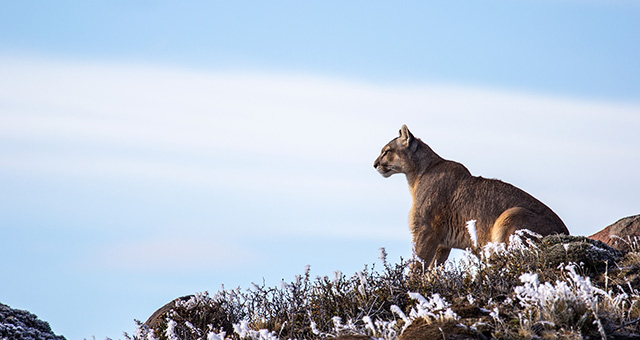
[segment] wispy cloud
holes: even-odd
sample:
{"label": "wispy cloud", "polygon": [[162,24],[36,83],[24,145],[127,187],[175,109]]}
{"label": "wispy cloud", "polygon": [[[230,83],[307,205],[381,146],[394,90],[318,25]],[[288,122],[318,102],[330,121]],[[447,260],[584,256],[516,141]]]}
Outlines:
{"label": "wispy cloud", "polygon": [[239,244],[235,244],[227,240],[223,242],[213,239],[205,240],[201,238],[170,235],[164,237],[152,236],[145,238],[112,244],[97,252],[97,257],[91,260],[90,266],[97,266],[102,270],[133,272],[167,273],[196,272],[229,269],[240,267],[264,258],[264,253],[260,256],[250,249]]}
{"label": "wispy cloud", "polygon": [[1,173],[32,173],[44,176],[115,177],[149,181],[246,188],[310,196],[335,194],[337,190],[347,195],[336,200],[347,202],[387,195],[404,194],[404,190],[381,181],[370,166],[379,150],[404,123],[443,156],[463,162],[477,175],[504,178],[537,194],[546,192],[565,214],[576,213],[568,199],[592,191],[603,197],[603,201],[638,202],[623,188],[640,183],[635,170],[640,165],[639,150],[640,104],[598,102],[585,99],[565,98],[500,90],[440,85],[383,85],[298,74],[260,74],[204,72],[133,65],[10,59],[0,59],[0,140],[4,146],[0,166]]}

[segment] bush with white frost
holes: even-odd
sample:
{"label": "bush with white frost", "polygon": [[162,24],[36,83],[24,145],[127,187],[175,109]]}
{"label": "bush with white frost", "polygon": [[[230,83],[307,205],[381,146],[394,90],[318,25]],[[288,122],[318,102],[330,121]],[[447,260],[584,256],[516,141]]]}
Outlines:
{"label": "bush with white frost", "polygon": [[[141,324],[133,339],[208,339],[244,339],[259,340],[328,338],[343,335],[362,335],[380,339],[399,339],[403,333],[428,331],[431,327],[443,335],[463,332],[467,336],[491,339],[529,339],[539,337],[589,337],[602,338],[612,335],[622,338],[640,335],[640,295],[637,284],[640,279],[631,279],[623,285],[626,273],[640,272],[640,253],[630,253],[619,260],[625,266],[608,263],[605,271],[595,272],[579,263],[559,262],[569,258],[571,249],[588,249],[620,256],[601,244],[580,245],[589,241],[579,237],[544,238],[526,231],[519,231],[507,244],[491,244],[468,253],[462,259],[434,268],[420,268],[413,260],[390,264],[383,248],[380,253],[382,265],[379,270],[373,265],[349,277],[338,271],[330,278],[325,276],[312,279],[308,268],[292,282],[283,282],[278,286],[255,285],[250,289],[222,290],[211,297],[205,293],[177,303],[173,311],[167,313],[158,329],[151,329]],[[471,235],[474,231],[474,222],[466,224]],[[212,313],[217,313],[215,318],[205,318]]]}

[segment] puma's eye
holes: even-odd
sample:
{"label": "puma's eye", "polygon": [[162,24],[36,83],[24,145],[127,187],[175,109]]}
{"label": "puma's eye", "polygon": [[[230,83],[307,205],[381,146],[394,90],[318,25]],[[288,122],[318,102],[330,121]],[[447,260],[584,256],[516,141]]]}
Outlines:
{"label": "puma's eye", "polygon": [[387,149],[388,150],[384,150],[382,154],[382,157],[386,156],[388,154],[389,150]]}

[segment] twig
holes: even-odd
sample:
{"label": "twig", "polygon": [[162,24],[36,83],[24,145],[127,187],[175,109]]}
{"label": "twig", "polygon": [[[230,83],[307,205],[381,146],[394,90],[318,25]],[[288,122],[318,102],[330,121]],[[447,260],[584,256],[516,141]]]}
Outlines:
{"label": "twig", "polygon": [[614,332],[620,329],[627,327],[636,323],[640,322],[640,317],[632,321],[630,321],[624,324],[612,329],[612,332]]}

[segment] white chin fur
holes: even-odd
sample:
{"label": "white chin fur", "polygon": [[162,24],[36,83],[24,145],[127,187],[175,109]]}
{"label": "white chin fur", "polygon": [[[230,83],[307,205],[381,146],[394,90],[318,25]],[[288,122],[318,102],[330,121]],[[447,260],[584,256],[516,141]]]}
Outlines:
{"label": "white chin fur", "polygon": [[375,169],[384,177],[387,178],[396,173],[391,170],[386,171],[383,167],[380,166]]}

